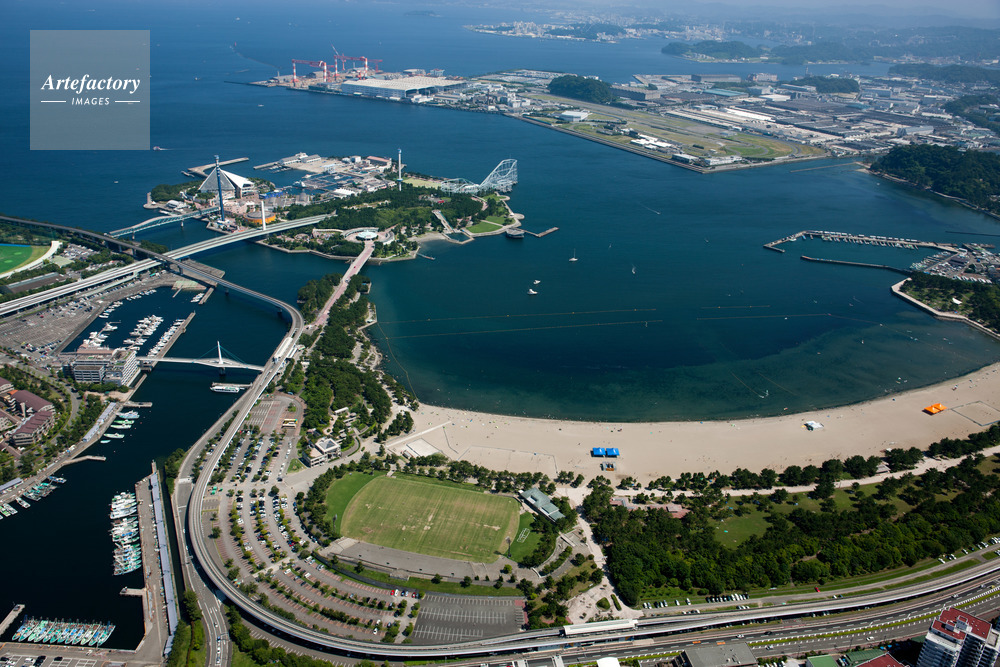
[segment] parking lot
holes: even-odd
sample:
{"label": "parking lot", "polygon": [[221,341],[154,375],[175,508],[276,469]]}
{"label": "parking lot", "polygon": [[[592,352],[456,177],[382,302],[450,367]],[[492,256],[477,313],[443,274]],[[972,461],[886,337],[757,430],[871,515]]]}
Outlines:
{"label": "parking lot", "polygon": [[423,599],[413,637],[415,644],[429,644],[465,641],[487,637],[516,633],[526,621],[523,604],[519,598],[462,598],[444,595],[430,594]]}
{"label": "parking lot", "polygon": [[[95,667],[99,660],[89,657],[77,657],[62,655],[40,655],[21,653],[5,653],[0,655],[0,667]],[[59,651],[60,647],[52,646],[48,654]]]}

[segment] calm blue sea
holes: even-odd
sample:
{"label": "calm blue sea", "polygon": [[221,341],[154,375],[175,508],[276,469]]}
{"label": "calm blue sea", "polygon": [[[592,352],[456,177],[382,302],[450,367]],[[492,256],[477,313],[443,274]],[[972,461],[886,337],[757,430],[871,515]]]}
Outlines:
{"label": "calm blue sea", "polygon": [[[697,65],[661,55],[656,39],[610,45],[502,38],[463,30],[464,24],[545,18],[516,10],[483,12],[465,8],[435,8],[441,17],[409,16],[415,5],[333,2],[293,4],[176,2],[172,3],[7,1],[0,29],[0,119],[0,211],[106,231],[144,220],[143,195],[156,184],[181,182],[181,170],[222,158],[249,157],[233,171],[252,176],[252,166],[300,151],[330,155],[393,155],[399,147],[412,171],[480,180],[503,158],[518,158],[520,181],[510,199],[530,230],[560,229],[541,239],[481,239],[461,248],[441,241],[424,249],[429,259],[366,268],[380,319],[374,334],[391,370],[425,402],[517,414],[613,420],[733,418],[854,402],[949,378],[998,360],[1000,345],[963,327],[937,322],[889,295],[895,273],[803,263],[800,254],[909,266],[921,253],[802,241],[780,254],[761,249],[763,243],[802,229],[815,228],[955,241],[992,239],[953,233],[1000,234],[996,221],[941,200],[872,178],[849,162],[825,161],[703,176],[505,118],[235,85],[290,70],[290,59],[325,59],[334,53],[381,58],[386,69],[443,67],[446,73],[468,75],[519,67],[592,74],[620,83],[639,73],[772,71],[787,79],[805,70],[775,66]],[[68,484],[36,507],[0,524],[1,563],[27,575],[4,578],[0,606],[25,601],[29,615],[113,620],[120,625],[109,644],[133,647],[141,633],[138,601],[117,596],[121,585],[139,582],[111,576],[106,504],[113,493],[132,486],[155,458],[185,447],[230,405],[228,398],[208,392],[210,373],[157,369],[136,396],[155,404],[123,445],[102,447],[109,461],[67,467]],[[29,29],[150,29],[152,36],[152,143],[166,150],[145,152],[29,152],[26,84]],[[218,293],[199,313],[175,352],[198,357],[219,341],[245,361],[264,360],[286,326],[267,309]],[[197,259],[224,269],[229,278],[290,301],[302,283],[345,265],[242,245]],[[187,299],[159,295],[135,303],[135,317],[158,311],[170,319],[189,313]],[[190,226],[151,232],[148,238],[177,248],[208,234]],[[842,72],[844,67],[812,67],[814,73]],[[884,72],[883,65],[853,71]]]}

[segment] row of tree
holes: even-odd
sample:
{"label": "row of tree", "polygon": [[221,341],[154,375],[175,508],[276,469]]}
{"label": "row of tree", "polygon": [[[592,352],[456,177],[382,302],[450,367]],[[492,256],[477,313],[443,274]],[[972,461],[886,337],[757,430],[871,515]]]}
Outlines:
{"label": "row of tree", "polygon": [[[882,481],[873,497],[855,490],[852,506],[841,510],[829,496],[834,491],[829,477],[819,481],[816,494],[825,498],[819,512],[796,508],[789,512],[770,503],[751,499],[767,512],[768,529],[731,549],[716,541],[717,517],[729,514],[730,500],[717,493],[712,499],[714,506],[701,497],[682,520],[656,508],[631,510],[610,504],[613,491],[605,479],[598,478],[582,509],[607,557],[608,570],[624,601],[634,605],[647,591],[666,586],[713,594],[728,590],[744,590],[854,576],[917,563],[976,543],[1000,531],[1000,475],[980,471],[981,454],[973,454],[945,471],[932,470],[917,478],[911,474]],[[997,444],[1000,428],[995,427],[961,446],[948,439],[931,447],[940,454],[960,452]],[[897,497],[911,508],[906,511],[898,511],[893,497]],[[788,501],[788,493],[780,489],[784,496],[773,501]]]}
{"label": "row of tree", "polygon": [[343,276],[338,273],[325,274],[322,278],[309,281],[297,291],[297,303],[306,323],[310,323],[314,320],[317,313],[332,295],[336,287],[340,282]]}

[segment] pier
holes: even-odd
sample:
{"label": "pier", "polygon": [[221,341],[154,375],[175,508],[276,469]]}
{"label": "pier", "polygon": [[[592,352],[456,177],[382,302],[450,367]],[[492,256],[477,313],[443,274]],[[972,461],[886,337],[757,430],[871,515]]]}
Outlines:
{"label": "pier", "polygon": [[[214,162],[208,164],[189,168],[187,171],[196,176],[203,178],[207,178],[208,172],[216,166]],[[221,161],[217,164],[221,167],[246,161],[250,161],[248,157],[239,158]]]}
{"label": "pier", "polygon": [[153,404],[150,402],[143,402],[127,401],[123,403],[123,407],[132,408],[151,408]]}
{"label": "pier", "polygon": [[909,276],[912,272],[907,270],[887,265],[859,262],[831,259],[815,258],[803,255],[802,254],[801,259],[806,261],[842,265],[881,269],[892,271],[904,275]]}
{"label": "pier", "polygon": [[103,462],[107,460],[105,456],[89,455],[85,455],[87,456],[82,456],[71,459],[65,462],[63,465],[67,465],[84,461],[92,460],[93,461],[99,461]]}
{"label": "pier", "polygon": [[556,231],[558,231],[559,227],[552,227],[542,232],[538,233],[526,230],[522,230],[527,234],[539,238],[543,237]]}
{"label": "pier", "polygon": [[156,357],[151,357],[154,359],[165,357],[173,345],[186,330],[186,328],[196,314],[192,311],[178,327],[169,340],[164,345],[160,352]]}
{"label": "pier", "polygon": [[8,615],[0,623],[0,635],[3,635],[21,612],[25,609],[25,604],[16,604]]}

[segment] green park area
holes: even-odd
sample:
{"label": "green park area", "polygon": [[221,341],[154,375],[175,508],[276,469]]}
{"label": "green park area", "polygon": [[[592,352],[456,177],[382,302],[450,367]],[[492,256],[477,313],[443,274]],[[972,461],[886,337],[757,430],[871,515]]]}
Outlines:
{"label": "green park area", "polygon": [[43,256],[48,250],[48,246],[36,246],[0,244],[0,273],[6,273],[31,262]]}
{"label": "green park area", "polygon": [[336,523],[344,535],[369,543],[421,554],[477,562],[492,562],[506,549],[506,537],[514,538],[519,524],[518,502],[512,498],[487,494],[453,485],[382,476],[363,481],[352,478],[371,476],[354,474],[338,481],[331,486],[327,507],[334,514],[348,492],[353,496]]}
{"label": "green park area", "polygon": [[470,226],[466,229],[471,233],[485,233],[497,231],[503,226],[503,222],[495,222],[487,219]]}

